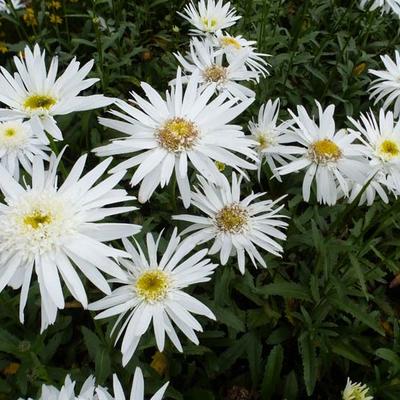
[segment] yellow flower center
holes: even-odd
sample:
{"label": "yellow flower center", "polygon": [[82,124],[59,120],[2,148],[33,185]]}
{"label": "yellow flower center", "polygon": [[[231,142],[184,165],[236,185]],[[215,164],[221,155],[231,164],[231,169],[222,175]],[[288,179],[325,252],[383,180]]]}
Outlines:
{"label": "yellow flower center", "polygon": [[203,25],[207,28],[211,28],[214,29],[217,25],[218,22],[216,18],[212,18],[210,19],[206,17],[203,17],[202,20]]}
{"label": "yellow flower center", "polygon": [[218,229],[225,233],[231,233],[235,234],[238,233],[242,233],[247,227],[249,217],[247,211],[240,205],[236,203],[223,207],[217,214],[215,218],[215,222]]}
{"label": "yellow flower center", "polygon": [[37,229],[43,226],[51,223],[52,219],[51,215],[47,214],[44,213],[39,210],[35,210],[30,214],[25,216],[23,220],[24,224],[29,226],[34,229]]}
{"label": "yellow flower center", "polygon": [[227,77],[227,69],[224,67],[217,65],[213,65],[211,66],[206,68],[203,72],[203,76],[206,81],[219,83],[224,81]]}
{"label": "yellow flower center", "polygon": [[11,128],[9,128],[5,130],[4,135],[5,137],[10,138],[14,137],[16,134],[16,133],[15,129]]}
{"label": "yellow flower center", "polygon": [[378,150],[379,155],[385,160],[389,160],[400,155],[400,148],[398,143],[392,140],[386,139],[379,145]]}
{"label": "yellow flower center", "polygon": [[241,44],[234,38],[229,36],[225,36],[220,39],[220,43],[222,47],[226,47],[230,46],[234,47],[239,50],[240,48],[241,50]]}
{"label": "yellow flower center", "polygon": [[342,152],[340,148],[332,140],[328,139],[324,139],[313,142],[310,146],[308,153],[309,157],[315,162],[319,164],[325,164],[332,161],[336,161],[342,157]]}
{"label": "yellow flower center", "polygon": [[164,271],[157,269],[153,269],[145,272],[138,278],[135,285],[136,291],[140,297],[141,297],[146,301],[151,303],[159,301],[164,299],[167,295],[170,284],[170,280],[168,275]]}
{"label": "yellow flower center", "polygon": [[39,109],[49,110],[57,102],[55,98],[47,95],[39,95],[35,94],[28,97],[24,102],[24,107],[29,110],[33,111]]}
{"label": "yellow flower center", "polygon": [[169,120],[158,130],[156,134],[159,144],[164,148],[172,152],[178,152],[192,149],[196,142],[199,136],[199,131],[194,123],[181,117],[176,117]]}
{"label": "yellow flower center", "polygon": [[223,172],[225,170],[226,166],[225,164],[219,161],[215,161],[215,164],[217,168],[220,172]]}

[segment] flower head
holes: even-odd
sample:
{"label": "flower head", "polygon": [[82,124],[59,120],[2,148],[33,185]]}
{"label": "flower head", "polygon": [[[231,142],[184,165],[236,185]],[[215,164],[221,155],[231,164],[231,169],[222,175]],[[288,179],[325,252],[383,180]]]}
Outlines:
{"label": "flower head", "polygon": [[97,82],[97,78],[84,79],[93,67],[93,60],[89,62],[80,69],[80,63],[73,59],[61,76],[57,78],[58,64],[58,57],[53,57],[49,70],[46,69],[45,58],[45,52],[40,50],[39,46],[35,45],[33,52],[26,46],[23,58],[14,57],[14,62],[18,72],[12,76],[8,71],[1,67],[0,80],[0,101],[10,108],[0,108],[0,121],[28,118],[34,131],[44,143],[49,143],[44,131],[46,131],[57,140],[62,140],[63,136],[54,118],[55,116],[68,114],[72,112],[83,111],[106,106],[112,103],[113,99],[107,98],[102,95],[79,96],[79,93]]}
{"label": "flower head", "polygon": [[343,400],[373,400],[373,396],[370,396],[368,392],[369,392],[367,385],[359,383],[352,383],[349,377],[342,397]]}
{"label": "flower head", "polygon": [[388,13],[392,12],[396,14],[400,17],[400,0],[360,0],[360,7],[364,9],[364,8],[368,8],[371,12],[381,7],[382,13]]}
{"label": "flower head", "polygon": [[197,189],[193,195],[193,205],[201,210],[207,216],[181,215],[173,216],[174,219],[193,223],[182,233],[196,232],[186,239],[205,243],[213,239],[214,243],[210,249],[210,254],[220,253],[221,264],[225,265],[231,255],[236,255],[240,271],[244,274],[245,270],[245,254],[247,253],[256,268],[258,263],[265,268],[266,264],[257,247],[272,254],[279,256],[283,249],[276,239],[285,240],[286,236],[279,230],[287,227],[287,223],[280,220],[285,217],[278,212],[283,208],[283,205],[275,207],[279,201],[266,200],[254,202],[265,193],[251,194],[243,199],[240,198],[240,189],[241,179],[237,179],[236,174],[232,174],[232,184],[224,177],[222,185],[218,186],[207,181],[199,176],[201,190]]}
{"label": "flower head", "polygon": [[[6,0],[0,0],[0,13],[3,12],[10,14],[12,11],[11,7],[8,5]],[[10,0],[14,9],[17,10],[25,7],[25,4],[20,0]]]}
{"label": "flower head", "polygon": [[113,330],[122,323],[116,341],[123,335],[121,350],[123,356],[122,361],[124,366],[128,363],[135,351],[142,335],[148,330],[151,323],[153,324],[155,337],[159,351],[164,350],[165,338],[166,333],[178,350],[182,352],[182,346],[172,324],[173,323],[194,343],[199,344],[195,331],[202,331],[201,325],[191,314],[203,315],[215,320],[213,313],[204,304],[182,290],[194,283],[207,282],[217,265],[210,263],[209,259],[204,259],[208,249],[198,251],[193,255],[183,260],[197,245],[196,241],[182,241],[175,229],[161,258],[157,256],[161,233],[155,242],[152,235],[148,234],[146,239],[147,249],[147,257],[140,246],[136,242],[136,248],[128,241],[124,240],[125,249],[129,252],[131,260],[120,260],[126,270],[125,277],[115,281],[121,285],[109,295],[102,299],[89,305],[90,310],[103,310],[95,319],[119,315]]}
{"label": "flower head", "polygon": [[184,9],[184,13],[177,13],[180,15],[193,25],[195,29],[192,29],[192,33],[201,35],[214,33],[220,30],[225,29],[235,24],[237,20],[242,17],[236,15],[235,9],[231,6],[230,1],[224,4],[222,0],[199,0],[197,7],[192,0]]}
{"label": "flower head", "polygon": [[144,99],[135,93],[131,93],[139,109],[124,102],[116,103],[122,111],[111,111],[119,120],[100,118],[100,124],[115,129],[126,134],[127,136],[95,150],[98,156],[138,153],[115,167],[112,171],[120,171],[139,165],[131,178],[131,185],[141,184],[139,191],[139,201],[144,202],[150,198],[159,184],[163,187],[168,184],[174,171],[178,185],[185,207],[190,206],[190,186],[188,176],[188,169],[191,165],[204,176],[214,182],[218,182],[222,175],[213,161],[218,161],[234,168],[257,169],[255,165],[233,153],[235,152],[256,161],[258,156],[251,148],[254,142],[245,136],[240,127],[229,123],[251,104],[252,100],[239,101],[235,99],[228,99],[222,94],[214,98],[214,85],[202,91],[199,85],[201,77],[195,72],[189,79],[185,91],[183,91],[181,72],[178,70],[176,85],[168,92],[165,100],[152,88],[147,83],[141,83],[148,99]]}
{"label": "flower head", "polygon": [[24,321],[24,311],[33,269],[38,277],[42,306],[42,331],[55,321],[58,309],[64,308],[64,297],[60,280],[61,276],[72,295],[86,307],[87,303],[86,293],[76,269],[80,270],[93,284],[106,293],[110,293],[110,288],[100,271],[115,277],[123,277],[124,273],[112,258],[117,257],[128,257],[127,253],[113,248],[103,243],[137,233],[140,229],[138,225],[107,223],[100,223],[105,217],[134,210],[136,207],[121,207],[105,208],[104,206],[133,199],[124,190],[114,189],[124,174],[116,173],[96,185],[95,184],[109,166],[111,159],[106,160],[82,177],[86,156],[82,156],[76,163],[64,183],[59,188],[56,171],[59,158],[51,157],[49,169],[45,170],[42,159],[37,157],[33,161],[31,185],[22,186],[0,165],[0,188],[5,198],[0,208],[0,222],[3,227],[0,231],[0,292],[7,284],[16,289],[21,288],[20,309],[20,321]]}

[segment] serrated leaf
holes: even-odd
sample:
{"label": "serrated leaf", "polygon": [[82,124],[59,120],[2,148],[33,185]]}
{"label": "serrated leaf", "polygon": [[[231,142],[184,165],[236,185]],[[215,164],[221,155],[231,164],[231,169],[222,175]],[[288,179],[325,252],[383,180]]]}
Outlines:
{"label": "serrated leaf", "polygon": [[279,379],[282,368],[284,355],[283,349],[281,345],[275,345],[271,351],[268,357],[266,365],[263,379],[261,387],[261,396],[263,400],[269,400],[275,392]]}
{"label": "serrated leaf", "polygon": [[308,333],[304,333],[306,334],[301,335],[298,341],[301,356],[303,365],[304,380],[308,396],[311,396],[313,394],[316,383],[317,377],[317,360],[315,348],[310,337]]}

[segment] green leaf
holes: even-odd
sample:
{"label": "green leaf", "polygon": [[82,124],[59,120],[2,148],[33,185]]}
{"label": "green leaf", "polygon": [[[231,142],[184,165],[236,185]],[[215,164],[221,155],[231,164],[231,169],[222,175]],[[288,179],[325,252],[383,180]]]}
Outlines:
{"label": "green leaf", "polygon": [[284,354],[283,349],[281,345],[275,345],[271,351],[268,357],[266,365],[263,379],[261,387],[261,397],[263,400],[267,400],[271,399],[276,390],[279,381],[280,375],[282,369]]}
{"label": "green leaf", "polygon": [[303,333],[298,340],[299,344],[300,354],[301,354],[303,366],[304,380],[308,396],[312,395],[314,390],[317,378],[317,359],[316,355],[315,348],[310,337],[308,333]]}
{"label": "green leaf", "polygon": [[357,349],[353,344],[347,343],[342,340],[334,343],[331,348],[333,352],[339,355],[348,359],[349,360],[361,365],[370,367],[370,363],[366,357],[359,351]]}
{"label": "green leaf", "polygon": [[311,297],[308,289],[304,287],[299,284],[290,282],[280,282],[276,283],[272,283],[262,287],[257,288],[257,292],[264,295],[268,296],[272,296],[276,295],[284,297],[286,299],[290,299],[294,298],[297,299],[310,301]]}

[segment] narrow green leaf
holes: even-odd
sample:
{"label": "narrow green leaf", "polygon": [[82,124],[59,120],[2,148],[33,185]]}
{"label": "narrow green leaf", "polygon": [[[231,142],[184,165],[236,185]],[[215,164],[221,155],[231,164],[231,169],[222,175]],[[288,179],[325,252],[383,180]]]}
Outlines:
{"label": "narrow green leaf", "polygon": [[283,363],[284,354],[283,349],[281,345],[274,346],[269,355],[267,361],[261,388],[261,398],[264,400],[269,400],[275,392],[280,376],[281,371]]}

